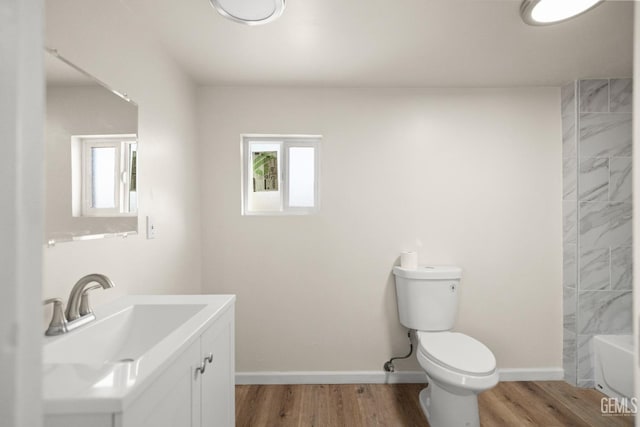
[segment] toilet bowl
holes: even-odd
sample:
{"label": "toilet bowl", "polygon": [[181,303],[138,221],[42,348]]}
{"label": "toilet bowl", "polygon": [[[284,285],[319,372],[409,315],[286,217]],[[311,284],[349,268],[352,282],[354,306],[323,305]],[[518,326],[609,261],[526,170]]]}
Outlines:
{"label": "toilet bowl", "polygon": [[428,380],[428,386],[420,392],[419,400],[431,427],[480,427],[477,394],[493,387],[500,381],[495,357],[489,348],[479,341],[467,335],[452,331],[458,307],[458,292],[461,276],[461,268],[454,266],[424,266],[413,269],[394,267],[399,317],[400,321],[405,327],[415,330],[418,342],[417,359],[421,367],[425,370]]}
{"label": "toilet bowl", "polygon": [[431,427],[446,427],[453,426],[476,427],[480,425],[477,398],[477,394],[493,387],[498,383],[499,375],[496,369],[496,360],[491,351],[480,342],[464,334],[449,332],[425,332],[417,331],[418,345],[417,358],[420,365],[426,372],[429,384],[420,394],[419,400]]}

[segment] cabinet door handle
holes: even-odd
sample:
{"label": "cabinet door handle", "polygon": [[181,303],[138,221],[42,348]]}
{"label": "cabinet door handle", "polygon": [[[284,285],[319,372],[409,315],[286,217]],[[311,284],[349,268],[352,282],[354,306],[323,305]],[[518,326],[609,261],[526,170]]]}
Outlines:
{"label": "cabinet door handle", "polygon": [[204,374],[206,370],[206,362],[203,361],[201,365],[200,366],[196,368],[195,373],[196,371],[196,376],[199,374],[197,373]]}
{"label": "cabinet door handle", "polygon": [[195,369],[196,376],[199,374],[204,374],[206,370],[207,363],[212,363],[213,361],[213,353],[210,352],[207,356],[204,357],[202,362],[200,366]]}

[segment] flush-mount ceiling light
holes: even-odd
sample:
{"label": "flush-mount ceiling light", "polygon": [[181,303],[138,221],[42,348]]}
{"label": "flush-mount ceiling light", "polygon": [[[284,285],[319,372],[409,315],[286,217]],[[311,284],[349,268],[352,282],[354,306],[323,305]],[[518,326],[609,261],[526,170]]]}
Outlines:
{"label": "flush-mount ceiling light", "polygon": [[209,0],[213,7],[223,16],[236,22],[251,25],[255,25],[264,24],[272,21],[279,17],[283,12],[285,7],[285,0]]}
{"label": "flush-mount ceiling light", "polygon": [[552,24],[564,21],[579,15],[593,8],[604,0],[524,0],[521,6],[520,10],[522,18],[527,24],[534,25],[545,25]]}

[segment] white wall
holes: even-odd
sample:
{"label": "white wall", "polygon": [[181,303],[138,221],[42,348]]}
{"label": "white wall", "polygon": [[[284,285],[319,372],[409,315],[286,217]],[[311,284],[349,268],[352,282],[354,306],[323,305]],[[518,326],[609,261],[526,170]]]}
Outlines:
{"label": "white wall", "polygon": [[[560,92],[558,88],[503,89],[311,89],[305,88],[203,88],[198,99],[203,183],[203,280],[206,292],[237,293],[237,371],[298,371],[380,370],[389,356],[406,352],[406,334],[398,322],[392,268],[401,250],[418,249],[422,263],[458,264],[464,269],[457,329],[480,339],[494,351],[500,368],[560,367],[562,346],[561,225],[561,133]],[[240,216],[240,133],[322,134],[321,214],[301,217]],[[397,363],[399,368],[417,369],[416,362]]]}
{"label": "white wall", "polygon": [[[201,291],[200,227],[199,181],[195,119],[195,89],[189,80],[148,34],[148,28],[132,12],[126,2],[58,0],[47,2],[46,21],[46,45],[119,91],[127,93],[139,106],[139,156],[138,173],[140,189],[139,235],[123,239],[118,238],[83,242],[63,243],[51,248],[44,248],[44,297],[58,296],[66,298],[73,284],[83,275],[94,272],[103,273],[112,278],[117,287],[107,292],[94,292],[93,303],[98,304],[123,294],[136,293],[197,293]],[[145,215],[154,215],[158,229],[157,240],[145,240]]]}
{"label": "white wall", "polygon": [[0,245],[0,424],[4,427],[41,426],[41,348],[42,338],[39,319],[32,314],[41,307],[40,293],[41,269],[41,238],[43,231],[43,124],[43,94],[42,51],[43,3],[39,0],[9,0],[0,2],[0,104],[0,226],[2,241]]}

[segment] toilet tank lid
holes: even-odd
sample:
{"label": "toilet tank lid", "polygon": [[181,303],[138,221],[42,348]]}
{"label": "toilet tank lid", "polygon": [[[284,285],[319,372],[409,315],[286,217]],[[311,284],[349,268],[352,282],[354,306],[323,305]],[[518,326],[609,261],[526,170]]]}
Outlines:
{"label": "toilet tank lid", "polygon": [[412,279],[457,279],[461,278],[462,268],[455,266],[420,266],[415,269],[410,269],[394,266],[393,271],[395,276]]}

